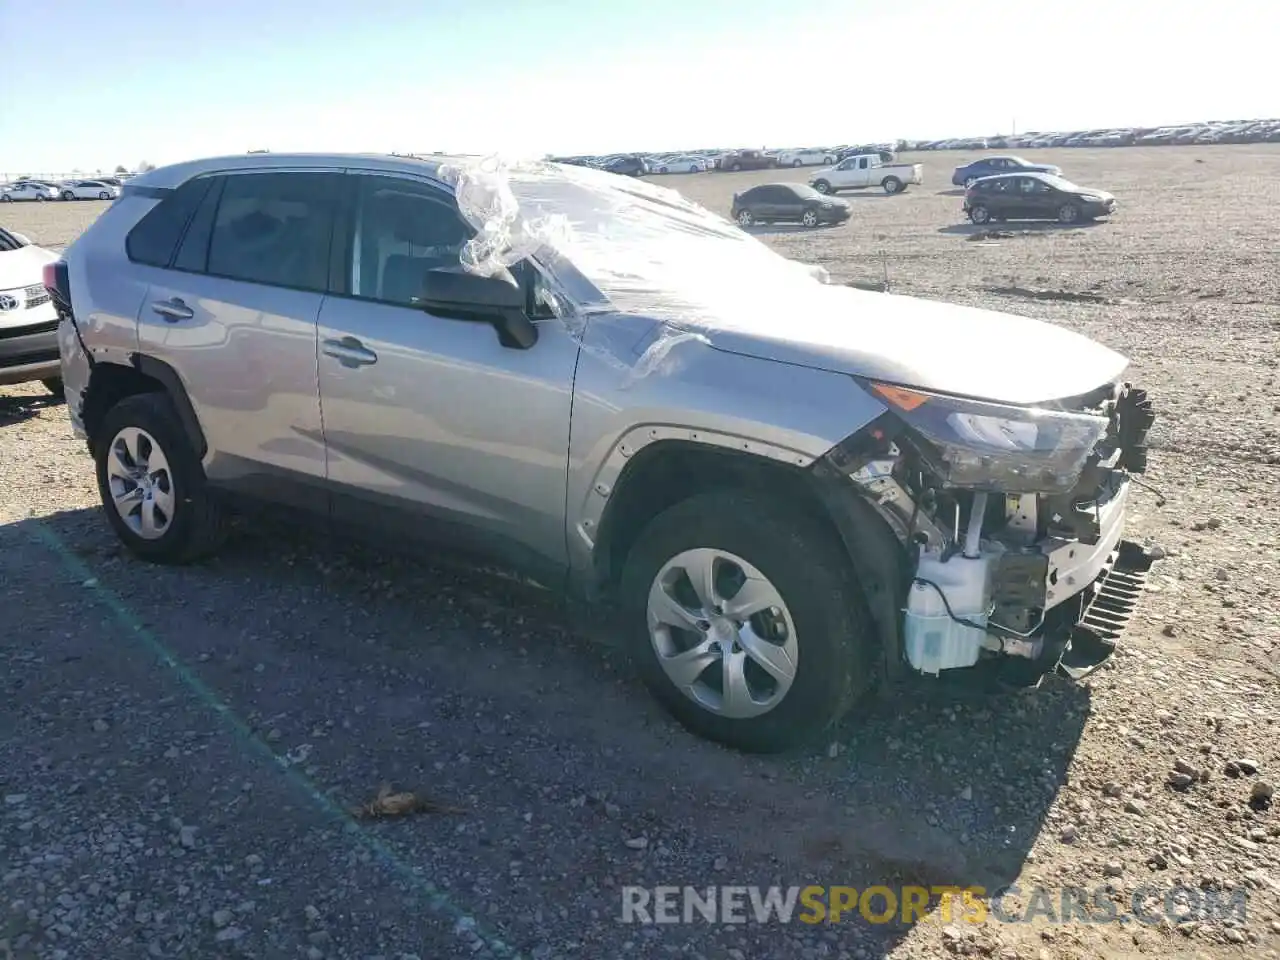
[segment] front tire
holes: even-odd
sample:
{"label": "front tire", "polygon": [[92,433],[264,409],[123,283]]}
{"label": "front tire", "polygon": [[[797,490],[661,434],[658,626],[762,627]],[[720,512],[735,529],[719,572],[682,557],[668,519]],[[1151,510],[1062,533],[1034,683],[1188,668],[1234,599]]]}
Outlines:
{"label": "front tire", "polygon": [[65,395],[64,383],[61,377],[50,377],[40,381],[47,390],[57,398],[64,399]]}
{"label": "front tire", "polygon": [[100,191],[98,195],[100,200],[106,200],[110,199],[110,194],[106,191]]}
{"label": "front tire", "polygon": [[819,226],[819,218],[817,212],[813,210],[807,210],[802,214],[801,223],[806,227],[813,228]]}
{"label": "front tire", "polygon": [[825,195],[831,194],[833,191],[830,183],[824,179],[818,179],[813,184],[814,189],[818,192]]}
{"label": "front tire", "polygon": [[1058,219],[1060,223],[1067,224],[1072,224],[1078,222],[1080,218],[1080,209],[1074,204],[1068,203],[1062,205],[1058,211]]}
{"label": "front tire", "polygon": [[93,438],[99,492],[109,520],[118,537],[131,552],[145,560],[162,563],[187,563],[214,552],[226,536],[226,521],[219,504],[209,496],[202,466],[186,435],[170,399],[162,393],[147,393],[127,397],[109,410]]}
{"label": "front tire", "polygon": [[747,228],[753,225],[755,220],[750,210],[746,210],[744,209],[738,213],[736,220],[740,227]]}
{"label": "front tire", "polygon": [[870,685],[871,624],[846,555],[835,533],[808,514],[747,492],[724,490],[695,496],[664,511],[648,524],[631,550],[622,573],[620,593],[632,656],[649,690],[682,725],[700,736],[749,752],[777,752],[808,742],[831,727]]}

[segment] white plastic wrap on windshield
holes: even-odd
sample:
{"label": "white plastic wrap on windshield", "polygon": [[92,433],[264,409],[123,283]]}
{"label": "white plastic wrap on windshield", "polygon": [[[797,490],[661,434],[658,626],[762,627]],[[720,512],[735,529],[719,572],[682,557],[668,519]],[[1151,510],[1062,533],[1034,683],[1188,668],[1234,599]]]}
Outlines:
{"label": "white plastic wrap on windshield", "polygon": [[676,191],[594,169],[535,161],[511,161],[490,157],[442,168],[436,174],[454,188],[461,214],[477,230],[460,255],[463,268],[480,275],[500,275],[517,262],[534,255],[555,274],[557,315],[580,343],[587,318],[606,323],[610,314],[643,316],[660,322],[664,328],[638,359],[611,354],[603,358],[633,379],[672,368],[672,351],[688,342],[710,343],[717,331],[735,326],[735,317],[757,317],[761,308],[778,310],[778,323],[785,326],[792,318],[794,292],[830,281],[826,269],[784,258],[722,217],[687,200]]}

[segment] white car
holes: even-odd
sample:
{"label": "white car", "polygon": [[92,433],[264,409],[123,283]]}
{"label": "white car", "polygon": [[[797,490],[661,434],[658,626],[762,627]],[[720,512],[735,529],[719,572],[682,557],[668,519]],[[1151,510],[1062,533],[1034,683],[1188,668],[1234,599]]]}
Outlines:
{"label": "white car", "polygon": [[0,228],[0,386],[39,380],[52,392],[61,395],[62,387],[59,350],[56,335],[58,319],[55,308],[43,283],[43,266],[58,259],[58,254],[31,244],[25,236]]}
{"label": "white car", "polygon": [[789,150],[780,152],[777,158],[779,167],[795,167],[821,165],[833,165],[836,161],[836,156],[831,152],[813,149],[803,149],[799,150]]}
{"label": "white car", "polygon": [[885,164],[879,154],[862,154],[849,157],[834,166],[815,171],[810,177],[808,184],[822,194],[834,194],[843,189],[863,189],[879,185],[888,195],[904,191],[910,185],[923,183],[921,164],[895,163]]}
{"label": "white car", "polygon": [[705,172],[708,168],[708,163],[706,159],[689,155],[677,155],[677,156],[661,158],[651,162],[654,172],[662,174],[686,172],[690,173]]}
{"label": "white car", "polygon": [[57,200],[59,196],[58,189],[51,185],[33,181],[17,181],[0,188],[0,200],[8,202],[25,201],[40,201]]}
{"label": "white car", "polygon": [[60,186],[59,193],[61,200],[83,200],[87,199],[114,200],[120,196],[120,188],[100,180],[72,180],[63,182]]}

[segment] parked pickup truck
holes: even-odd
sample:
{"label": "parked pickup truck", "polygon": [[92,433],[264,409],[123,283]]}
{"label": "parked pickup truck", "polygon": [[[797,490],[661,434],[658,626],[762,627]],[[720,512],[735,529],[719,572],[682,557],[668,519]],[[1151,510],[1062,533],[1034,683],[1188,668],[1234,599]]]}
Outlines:
{"label": "parked pickup truck", "polygon": [[879,185],[887,194],[894,194],[905,190],[910,184],[922,184],[922,164],[884,163],[879,154],[862,154],[849,157],[834,166],[816,170],[809,179],[810,185],[820,193],[831,194],[847,189],[863,189]]}

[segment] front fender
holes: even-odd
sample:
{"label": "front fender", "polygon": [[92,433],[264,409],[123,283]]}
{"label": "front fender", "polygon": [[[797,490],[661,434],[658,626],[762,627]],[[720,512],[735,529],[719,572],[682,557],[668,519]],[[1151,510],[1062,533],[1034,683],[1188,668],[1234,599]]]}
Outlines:
{"label": "front fender", "polygon": [[[844,374],[724,352],[697,340],[677,345],[659,370],[633,380],[592,346],[590,333],[579,363],[574,392],[567,482],[566,523],[569,553],[574,570],[590,571],[599,523],[627,461],[653,442],[676,440],[754,455],[804,468],[883,413],[886,407]],[[649,339],[643,337],[634,350],[642,352]]]}

